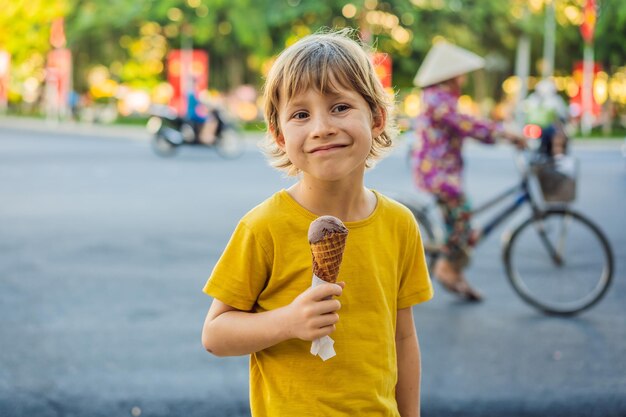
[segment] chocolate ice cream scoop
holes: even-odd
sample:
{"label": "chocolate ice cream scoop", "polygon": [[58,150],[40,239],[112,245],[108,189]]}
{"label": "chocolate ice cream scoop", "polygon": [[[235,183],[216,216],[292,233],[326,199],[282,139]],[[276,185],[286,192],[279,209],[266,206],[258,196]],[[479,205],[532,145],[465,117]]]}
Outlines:
{"label": "chocolate ice cream scoop", "polygon": [[338,218],[327,215],[319,217],[310,224],[308,235],[309,243],[316,243],[323,239],[326,236],[332,233],[348,234],[348,230]]}
{"label": "chocolate ice cream scoop", "polygon": [[313,260],[313,273],[319,278],[328,282],[336,282],[344,251],[348,230],[340,220],[332,216],[321,216],[311,223],[308,233],[308,237],[311,249]]}

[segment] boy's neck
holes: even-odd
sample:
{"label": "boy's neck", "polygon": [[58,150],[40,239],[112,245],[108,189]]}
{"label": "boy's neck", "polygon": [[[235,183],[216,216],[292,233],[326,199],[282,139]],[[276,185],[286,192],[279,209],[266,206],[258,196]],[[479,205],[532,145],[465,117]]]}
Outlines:
{"label": "boy's neck", "polygon": [[287,190],[287,191],[292,198],[307,210],[318,215],[331,215],[336,217],[345,222],[352,222],[362,220],[370,216],[376,207],[377,201],[375,194],[370,190],[364,187],[361,183],[356,186],[352,184],[336,182],[325,183],[316,181],[312,182],[303,178]]}

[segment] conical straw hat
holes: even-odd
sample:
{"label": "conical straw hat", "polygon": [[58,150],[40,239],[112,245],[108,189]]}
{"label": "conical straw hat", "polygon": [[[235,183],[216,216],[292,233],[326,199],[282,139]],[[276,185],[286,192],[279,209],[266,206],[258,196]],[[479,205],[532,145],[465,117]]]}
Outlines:
{"label": "conical straw hat", "polygon": [[436,84],[476,70],[484,67],[485,62],[483,58],[469,51],[449,43],[443,42],[434,45],[428,53],[418,71],[414,80],[414,84],[420,87],[424,87]]}

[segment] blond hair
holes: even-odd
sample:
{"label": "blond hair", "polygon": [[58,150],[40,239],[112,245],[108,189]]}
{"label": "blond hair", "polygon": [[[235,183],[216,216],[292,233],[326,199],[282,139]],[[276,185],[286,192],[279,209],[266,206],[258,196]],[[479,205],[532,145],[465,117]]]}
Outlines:
{"label": "blond hair", "polygon": [[269,130],[264,148],[272,166],[286,171],[287,175],[296,175],[299,171],[292,163],[284,151],[276,144],[276,139],[281,133],[278,114],[281,100],[288,100],[300,93],[311,88],[322,93],[336,91],[338,85],[356,91],[365,99],[372,113],[373,120],[384,115],[387,124],[382,133],[375,138],[366,161],[366,167],[371,167],[391,145],[396,133],[395,125],[392,119],[393,97],[385,91],[377,76],[371,60],[362,43],[353,39],[354,30],[345,29],[338,31],[321,32],[304,37],[286,49],[278,56],[269,73],[264,88],[264,115]]}

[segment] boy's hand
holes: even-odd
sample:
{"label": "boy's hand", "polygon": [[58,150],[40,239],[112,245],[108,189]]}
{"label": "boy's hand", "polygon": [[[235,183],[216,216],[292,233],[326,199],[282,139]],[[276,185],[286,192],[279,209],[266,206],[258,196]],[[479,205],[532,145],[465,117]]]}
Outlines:
{"label": "boy's hand", "polygon": [[337,313],[341,306],[340,302],[332,297],[341,295],[344,283],[333,284],[330,283],[317,286],[313,288],[309,288],[298,296],[287,306],[288,324],[288,333],[291,337],[300,339],[310,341],[329,335],[335,330],[335,325],[338,321],[339,317]]}

